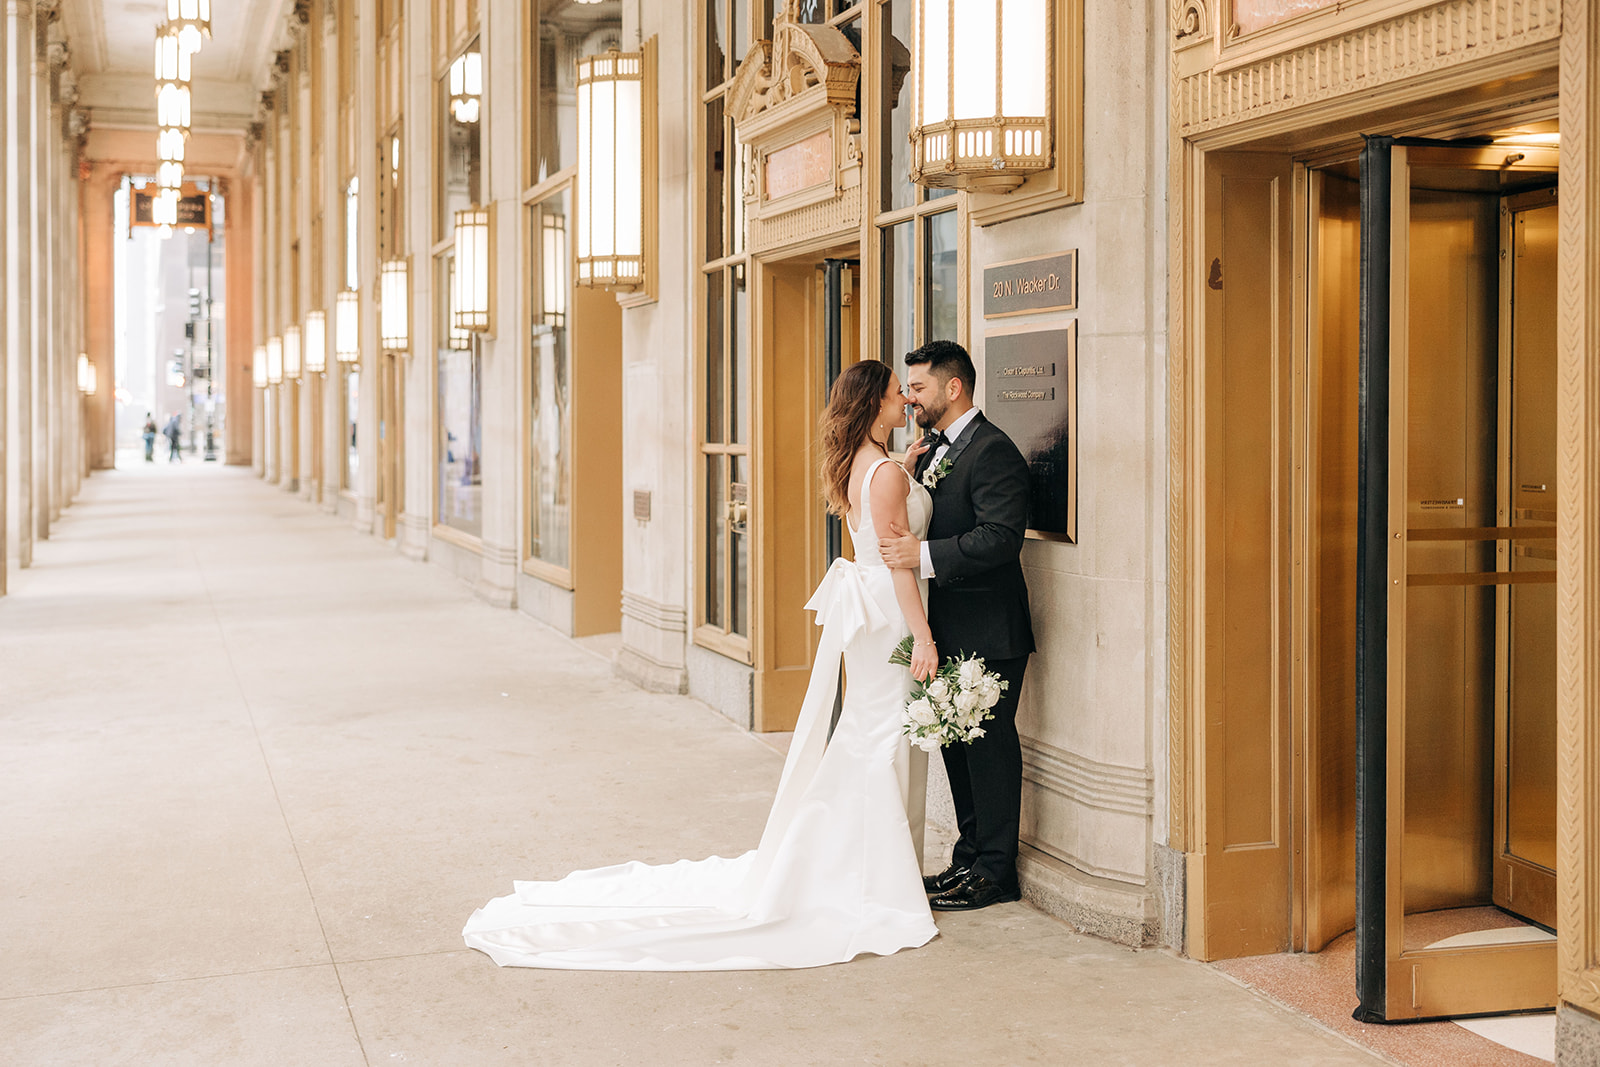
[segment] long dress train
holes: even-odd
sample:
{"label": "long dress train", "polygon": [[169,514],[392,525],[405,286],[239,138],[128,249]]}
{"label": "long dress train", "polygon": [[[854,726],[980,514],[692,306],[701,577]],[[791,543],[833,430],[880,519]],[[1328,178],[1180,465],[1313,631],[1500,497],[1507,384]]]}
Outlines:
{"label": "long dress train", "polygon": [[[923,945],[937,933],[924,892],[907,809],[920,826],[922,776],[898,724],[911,679],[907,670],[887,660],[907,631],[867,506],[860,527],[851,530],[857,561],[836,560],[808,604],[822,630],[820,645],[776,796],[758,848],[740,856],[651,866],[636,862],[577,872],[555,882],[514,882],[514,893],[491,901],[472,915],[462,933],[468,946],[485,951],[498,965],[593,970],[716,970],[812,967]],[[924,535],[932,507],[926,489],[912,481],[907,511],[913,533]],[[848,681],[839,724],[828,739],[842,655]],[[868,471],[862,498],[880,463]]]}

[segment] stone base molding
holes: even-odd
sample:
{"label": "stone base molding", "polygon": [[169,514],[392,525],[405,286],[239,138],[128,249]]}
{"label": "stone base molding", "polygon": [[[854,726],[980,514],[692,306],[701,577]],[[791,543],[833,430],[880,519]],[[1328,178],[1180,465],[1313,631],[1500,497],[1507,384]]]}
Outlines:
{"label": "stone base molding", "polygon": [[1019,851],[1018,870],[1024,900],[1085,933],[1131,947],[1143,947],[1157,943],[1162,931],[1155,897],[1149,888],[1091,876],[1024,843]]}
{"label": "stone base molding", "polygon": [[683,693],[688,691],[688,671],[683,659],[687,636],[687,610],[681,607],[661,603],[624,589],[621,603],[623,643],[617,654],[614,670],[621,676],[643,688],[658,692]]}
{"label": "stone base molding", "polygon": [[515,546],[503,546],[484,541],[481,547],[483,560],[482,575],[475,588],[476,594],[482,599],[494,606],[509,609],[517,606],[517,584],[519,553]]}
{"label": "stone base molding", "polygon": [[400,517],[399,548],[402,555],[409,559],[420,561],[429,558],[430,532],[428,516],[410,512],[403,512]]}

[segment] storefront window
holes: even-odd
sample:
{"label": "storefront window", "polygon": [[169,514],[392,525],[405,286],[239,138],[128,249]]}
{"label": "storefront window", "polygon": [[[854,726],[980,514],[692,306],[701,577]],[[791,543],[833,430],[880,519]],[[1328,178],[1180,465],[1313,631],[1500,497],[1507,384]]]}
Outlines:
{"label": "storefront window", "polygon": [[535,270],[531,271],[532,301],[529,431],[531,489],[529,512],[531,557],[556,567],[570,566],[570,479],[571,473],[569,409],[569,319],[571,304],[570,186],[532,207],[530,215]]}
{"label": "storefront window", "polygon": [[483,70],[482,57],[475,42],[455,58],[439,83],[441,130],[439,162],[439,211],[437,233],[440,240],[449,240],[454,234],[454,213],[482,203],[483,190],[481,128],[483,93]]}
{"label": "storefront window", "polygon": [[[884,34],[881,46],[874,50],[880,121],[874,140],[882,174],[875,217],[880,236],[877,249],[881,298],[878,331],[883,359],[891,361],[903,380],[906,374],[903,355],[931,339],[962,339],[957,310],[960,283],[958,251],[961,221],[950,189],[927,191],[909,182],[909,138],[912,82],[909,75],[914,0],[878,0]],[[903,450],[917,431],[912,427],[895,433],[891,446]],[[856,6],[831,0],[837,6]]]}
{"label": "storefront window", "polygon": [[345,376],[345,477],[343,485],[347,490],[356,491],[360,468],[360,460],[358,447],[361,374],[359,365],[347,365]]}
{"label": "storefront window", "polygon": [[702,282],[704,289],[703,392],[701,396],[701,597],[696,639],[730,655],[749,657],[751,528],[750,495],[752,305],[749,289],[743,193],[748,154],[725,110],[727,87],[755,37],[770,38],[773,3],[768,0],[708,0],[704,25],[708,66],[704,88],[701,179],[704,192]]}
{"label": "storefront window", "polygon": [[[551,581],[571,581],[573,412],[571,387],[574,331],[597,324],[589,318],[574,322],[572,184],[577,165],[577,60],[623,46],[620,4],[573,4],[559,0],[535,0],[527,44],[530,95],[534,104],[525,182],[529,369],[525,401],[528,420],[526,541],[527,569]],[[620,403],[620,398],[595,395],[590,404]]]}
{"label": "storefront window", "polygon": [[[443,313],[437,334],[446,342],[437,348],[438,482],[438,522],[471,535],[481,535],[481,359],[475,335],[449,329],[449,301],[439,301]],[[440,279],[441,292],[452,292],[454,256],[444,256]]]}

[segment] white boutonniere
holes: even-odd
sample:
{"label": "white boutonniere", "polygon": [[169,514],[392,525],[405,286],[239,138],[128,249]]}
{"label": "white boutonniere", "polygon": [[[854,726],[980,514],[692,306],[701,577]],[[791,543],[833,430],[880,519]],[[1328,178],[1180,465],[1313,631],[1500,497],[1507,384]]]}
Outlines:
{"label": "white boutonniere", "polygon": [[938,484],[953,468],[953,462],[948,458],[943,458],[928,468],[921,477],[922,484],[929,490],[935,489]]}

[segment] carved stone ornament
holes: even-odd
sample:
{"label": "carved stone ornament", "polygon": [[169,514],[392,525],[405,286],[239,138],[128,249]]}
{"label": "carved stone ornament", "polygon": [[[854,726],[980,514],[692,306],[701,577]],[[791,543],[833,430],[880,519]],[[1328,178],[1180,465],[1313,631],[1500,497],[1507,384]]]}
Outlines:
{"label": "carved stone ornament", "polygon": [[1210,38],[1212,34],[1211,19],[1205,0],[1184,0],[1178,12],[1174,34],[1177,47],[1185,47],[1199,43]]}
{"label": "carved stone ornament", "polygon": [[65,131],[68,139],[74,141],[80,141],[87,136],[90,125],[89,113],[83,109],[73,107],[66,115]]}
{"label": "carved stone ornament", "polygon": [[862,156],[855,104],[862,63],[858,52],[845,35],[834,26],[800,23],[792,0],[788,0],[775,18],[772,41],[757,41],[738,68],[727,95],[727,106],[747,155],[743,161],[729,161],[730,171],[741,163],[752,249],[775,248],[796,233],[820,234],[854,226],[860,217]]}

